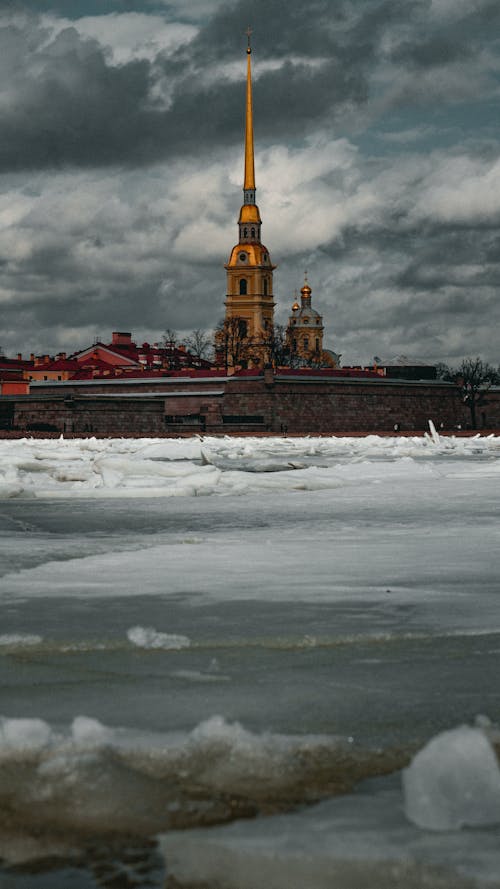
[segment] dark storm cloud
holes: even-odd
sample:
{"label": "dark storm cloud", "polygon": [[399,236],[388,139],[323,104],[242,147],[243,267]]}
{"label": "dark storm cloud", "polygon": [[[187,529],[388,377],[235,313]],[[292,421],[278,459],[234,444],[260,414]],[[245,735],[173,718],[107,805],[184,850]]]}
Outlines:
{"label": "dark storm cloud", "polygon": [[465,40],[453,42],[445,36],[438,36],[416,42],[405,41],[400,43],[392,53],[391,58],[393,62],[412,65],[416,68],[429,68],[446,65],[456,61],[462,61],[469,57],[473,54],[473,47],[467,45]]}
{"label": "dark storm cloud", "polygon": [[[41,43],[47,34],[22,30],[12,25],[1,34],[4,44],[18,45],[18,57],[29,58],[31,64],[19,72],[16,81],[5,88],[9,100],[2,114],[2,138],[0,146],[0,171],[65,166],[96,166],[114,164],[147,164],[179,153],[199,151],[200,141],[207,145],[231,142],[241,138],[242,102],[242,83],[222,79],[206,84],[198,71],[186,71],[180,60],[158,61],[154,66],[144,59],[119,66],[111,65],[103,49],[95,41],[82,39],[74,29],[65,29],[48,46],[42,45],[33,51],[34,37]],[[282,135],[300,132],[301,123],[320,122],[338,103],[363,101],[368,93],[365,78],[356,70],[333,59],[316,68],[284,61],[279,69],[263,73],[254,86],[261,134],[279,129]],[[169,71],[173,96],[168,111],[156,106],[150,92],[156,79]],[[182,67],[186,72],[179,78]]]}
{"label": "dark storm cloud", "polygon": [[[0,31],[1,46],[17,46],[15,73],[4,64],[4,101],[1,116],[0,171],[68,166],[145,165],[181,154],[199,151],[200,142],[208,146],[234,143],[241,137],[242,84],[223,77],[210,77],[211,66],[240,57],[244,76],[244,33],[249,5],[242,1],[222,6],[191,42],[171,54],[161,53],[155,61],[136,60],[117,66],[98,42],[83,38],[71,27],[50,40],[32,18],[24,26],[11,24]],[[371,71],[380,52],[380,35],[392,26],[413,24],[428,6],[420,0],[348,3],[319,0],[307,4],[294,0],[255,0],[251,11],[255,36],[255,60],[275,59],[279,65],[254,78],[259,138],[296,136],[309,127],[322,128],[330,125],[336,111],[347,105],[362,105],[369,97]],[[425,68],[448,63],[472,53],[464,38],[459,44],[439,34],[427,40],[403,41],[392,48],[392,61]],[[157,98],[159,85],[169,93],[168,107]],[[109,10],[121,8],[114,2]]]}
{"label": "dark storm cloud", "polygon": [[76,18],[85,15],[102,15],[115,12],[120,13],[137,10],[137,0],[0,0],[0,11],[13,12],[23,12],[30,11],[37,14],[45,12],[55,13],[63,17]]}
{"label": "dark storm cloud", "polygon": [[[242,83],[226,80],[205,84],[197,74],[190,73],[176,82],[172,74],[173,99],[169,110],[156,107],[151,97],[151,89],[156,77],[163,73],[159,62],[154,66],[144,59],[119,66],[111,65],[103,49],[95,41],[82,39],[74,29],[66,29],[47,46],[43,45],[44,31],[23,31],[11,24],[1,34],[4,45],[18,45],[17,57],[30,59],[30,64],[19,70],[17,78],[4,88],[7,99],[1,118],[0,171],[68,166],[96,166],[114,164],[146,164],[183,152],[197,152],[202,141],[207,145],[241,139]],[[336,103],[362,100],[367,90],[361,77],[333,61],[315,70],[305,65],[285,63],[276,71],[266,73],[256,85],[256,101],[260,102],[260,122],[263,132],[270,121],[281,128],[283,133],[296,131],[298,119],[319,121]],[[43,44],[33,51],[34,38]]]}
{"label": "dark storm cloud", "polygon": [[[70,18],[114,12],[180,12],[176,20],[183,20],[183,3],[33,0],[16,6],[34,13],[8,20],[0,34],[0,170],[2,176],[0,242],[2,315],[4,348],[77,349],[119,327],[156,340],[165,328],[213,327],[222,315],[225,283],[222,265],[233,241],[239,200],[233,167],[243,134],[246,26],[252,24],[257,148],[261,204],[269,246],[277,263],[276,293],[280,318],[288,313],[289,296],[301,283],[304,266],[310,269],[316,307],[322,311],[335,348],[350,359],[401,352],[440,358],[467,352],[468,338],[495,362],[500,267],[499,212],[494,206],[500,177],[494,170],[498,149],[485,125],[492,110],[485,107],[482,76],[495,54],[493,22],[499,19],[500,5],[476,0],[473,4],[404,0],[260,0],[224,4],[207,19],[211,0],[200,0],[199,32],[189,43],[137,59],[132,52],[118,56],[74,27],[51,37],[50,21],[34,14],[46,11]],[[388,154],[374,133],[374,123],[393,137]],[[449,132],[441,151],[431,151],[441,125]],[[425,144],[411,136],[421,130],[427,133]],[[494,94],[495,64],[488,75]],[[112,20],[104,31],[112,41]]]}
{"label": "dark storm cloud", "polygon": [[292,54],[313,58],[333,56],[349,68],[367,66],[377,52],[380,34],[394,23],[411,21],[418,12],[428,9],[427,0],[412,0],[405,2],[398,0],[312,0],[304,4],[303,0],[254,0],[249,8],[247,0],[222,5],[192,43],[190,48],[196,56],[211,59],[238,57],[241,53],[242,39],[250,19],[254,48],[259,57],[289,58]]}
{"label": "dark storm cloud", "polygon": [[[147,99],[149,87],[147,62],[135,61],[121,67],[112,67],[107,63],[102,49],[94,41],[81,39],[75,30],[68,29],[59,34],[49,46],[29,53],[33,34],[11,26],[1,33],[2,43],[22,47],[31,64],[4,88],[9,103],[2,115],[2,140],[0,146],[0,168],[4,171],[55,166],[67,164],[84,165],[107,164],[122,160],[127,150],[138,151],[136,131],[143,131],[146,144],[148,136],[147,114],[142,115],[140,109]],[[44,36],[43,31],[37,31],[36,35],[41,42]]]}

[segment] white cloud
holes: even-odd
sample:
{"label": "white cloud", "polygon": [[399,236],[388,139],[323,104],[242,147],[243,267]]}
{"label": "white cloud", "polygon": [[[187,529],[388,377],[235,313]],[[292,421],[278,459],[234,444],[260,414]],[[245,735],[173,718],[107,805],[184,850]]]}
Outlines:
{"label": "white cloud", "polygon": [[464,222],[472,224],[483,221],[495,222],[500,219],[500,159],[490,162],[466,156],[448,157],[438,155],[433,168],[422,185],[410,215],[414,218],[432,218],[447,222]]}
{"label": "white cloud", "polygon": [[52,36],[69,27],[75,28],[81,36],[94,39],[111,51],[111,57],[114,64],[123,64],[135,59],[146,59],[152,61],[161,50],[172,51],[181,45],[190,41],[196,34],[198,30],[194,25],[169,21],[158,15],[131,12],[127,13],[113,13],[96,16],[88,16],[73,20],[47,15],[41,17],[42,24],[51,31]]}

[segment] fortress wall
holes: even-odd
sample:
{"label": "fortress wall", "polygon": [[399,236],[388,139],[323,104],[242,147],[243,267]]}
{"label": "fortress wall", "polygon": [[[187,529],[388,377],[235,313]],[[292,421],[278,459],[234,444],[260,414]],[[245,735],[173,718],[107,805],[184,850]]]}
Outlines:
{"label": "fortress wall", "polygon": [[[331,378],[292,378],[266,371],[264,376],[220,379],[204,386],[198,380],[182,381],[183,387],[167,392],[162,384],[156,383],[156,390],[149,393],[125,392],[111,383],[105,384],[96,392],[94,387],[51,387],[51,392],[34,390],[29,396],[7,396],[1,398],[3,427],[26,431],[46,431],[88,434],[153,436],[181,433],[289,432],[298,434],[340,432],[392,432],[396,424],[404,432],[427,430],[430,418],[438,429],[450,430],[470,424],[470,415],[454,385],[443,383]],[[500,390],[489,395],[487,405],[478,410],[478,426],[489,428],[500,428]]]}

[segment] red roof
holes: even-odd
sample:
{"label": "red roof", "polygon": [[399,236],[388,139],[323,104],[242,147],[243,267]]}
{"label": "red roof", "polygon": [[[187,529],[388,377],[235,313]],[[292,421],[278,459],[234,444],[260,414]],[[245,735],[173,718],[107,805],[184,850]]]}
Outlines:
{"label": "red roof", "polygon": [[37,371],[74,371],[78,370],[80,366],[76,360],[72,359],[58,359],[46,364],[33,368]]}
{"label": "red roof", "polygon": [[29,369],[33,367],[33,362],[28,360],[23,360],[7,358],[3,356],[0,356],[0,369],[5,370],[25,369]]}

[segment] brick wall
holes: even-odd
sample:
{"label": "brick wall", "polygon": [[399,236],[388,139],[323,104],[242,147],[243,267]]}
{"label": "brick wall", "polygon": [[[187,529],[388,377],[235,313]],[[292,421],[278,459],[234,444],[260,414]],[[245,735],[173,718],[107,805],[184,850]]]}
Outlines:
{"label": "brick wall", "polygon": [[[391,432],[397,424],[402,432],[426,430],[430,418],[438,429],[453,430],[460,426],[465,429],[470,423],[470,414],[461,401],[459,390],[454,385],[442,383],[321,378],[293,379],[267,373],[265,377],[233,378],[218,381],[218,391],[204,393],[197,382],[186,386],[186,396],[176,390],[175,397],[164,397],[164,388],[158,384],[157,395],[126,393],[111,384],[102,386],[106,393],[80,387],[72,392],[55,386],[51,395],[45,389],[38,394],[0,398],[3,427],[20,430],[83,434],[152,436],[201,431],[212,433],[239,432],[263,432],[318,433],[341,432]],[[487,404],[478,410],[478,426],[486,428],[500,428],[500,389],[488,394]]]}

